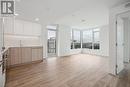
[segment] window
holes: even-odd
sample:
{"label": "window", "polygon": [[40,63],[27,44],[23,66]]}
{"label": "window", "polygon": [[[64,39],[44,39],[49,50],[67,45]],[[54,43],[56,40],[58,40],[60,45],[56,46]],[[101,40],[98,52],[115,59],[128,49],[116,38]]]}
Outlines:
{"label": "window", "polygon": [[71,49],[73,49],[74,48],[73,43],[73,29],[71,32]]}
{"label": "window", "polygon": [[93,49],[100,49],[100,32],[99,34],[100,29],[91,29],[89,30],[83,31],[83,37],[82,48]]}
{"label": "window", "polygon": [[100,49],[100,41],[99,36],[100,38],[99,29],[94,29],[93,32],[94,40],[94,44],[93,42],[94,47],[92,48],[96,49]]}
{"label": "window", "polygon": [[92,30],[86,30],[88,31],[83,31],[83,37],[82,48],[85,48],[92,49],[93,38],[93,34]]}
{"label": "window", "polygon": [[71,35],[71,49],[77,49],[81,48],[81,31],[79,30],[72,30]]}

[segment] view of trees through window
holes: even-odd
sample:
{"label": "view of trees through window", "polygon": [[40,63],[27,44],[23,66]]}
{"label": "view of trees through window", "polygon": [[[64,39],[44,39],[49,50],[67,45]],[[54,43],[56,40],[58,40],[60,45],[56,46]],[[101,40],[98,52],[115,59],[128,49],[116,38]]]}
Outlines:
{"label": "view of trees through window", "polygon": [[73,29],[71,33],[71,49],[77,49],[81,48],[92,49],[100,49],[100,29],[96,28],[98,29],[92,29],[86,30],[80,31],[82,30],[75,30]]}

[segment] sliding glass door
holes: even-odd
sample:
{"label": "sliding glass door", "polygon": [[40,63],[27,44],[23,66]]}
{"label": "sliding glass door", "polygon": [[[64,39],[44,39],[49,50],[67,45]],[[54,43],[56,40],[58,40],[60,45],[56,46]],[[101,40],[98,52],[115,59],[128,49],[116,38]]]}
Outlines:
{"label": "sliding glass door", "polygon": [[56,38],[57,34],[56,36],[56,30],[48,29],[48,38],[47,42],[48,48],[48,57],[56,56]]}

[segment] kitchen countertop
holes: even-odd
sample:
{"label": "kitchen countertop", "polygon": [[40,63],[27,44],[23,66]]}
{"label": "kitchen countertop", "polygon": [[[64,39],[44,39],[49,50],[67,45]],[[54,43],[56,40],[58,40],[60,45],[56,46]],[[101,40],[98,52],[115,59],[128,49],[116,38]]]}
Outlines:
{"label": "kitchen countertop", "polygon": [[42,46],[24,46],[20,47],[8,47],[4,49],[1,53],[2,54],[3,54],[10,48],[35,48],[44,47]]}
{"label": "kitchen countertop", "polygon": [[42,46],[22,46],[20,47],[8,47],[11,48],[31,48],[40,47],[44,47]]}
{"label": "kitchen countertop", "polygon": [[10,48],[6,48],[0,53],[3,54]]}

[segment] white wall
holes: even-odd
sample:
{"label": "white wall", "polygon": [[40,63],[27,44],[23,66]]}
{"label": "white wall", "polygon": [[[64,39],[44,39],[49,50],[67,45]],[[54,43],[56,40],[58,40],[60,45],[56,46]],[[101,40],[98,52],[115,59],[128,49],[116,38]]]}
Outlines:
{"label": "white wall", "polygon": [[81,49],[73,49],[75,50],[71,49],[71,27],[64,25],[59,25],[58,30],[58,56],[68,56],[69,55],[81,53]]}
{"label": "white wall", "polygon": [[109,63],[110,61],[110,66],[109,71],[110,73],[116,75],[116,15],[130,10],[130,8],[125,8],[125,4],[123,4],[121,5],[110,9],[109,25],[109,42],[110,40],[109,45],[109,50],[110,48],[109,52],[109,56],[110,58],[109,61],[110,59]]}
{"label": "white wall", "polygon": [[100,27],[100,50],[88,49],[84,49],[83,48],[82,53],[85,53],[95,55],[105,56],[109,56],[109,26],[107,25]]}

